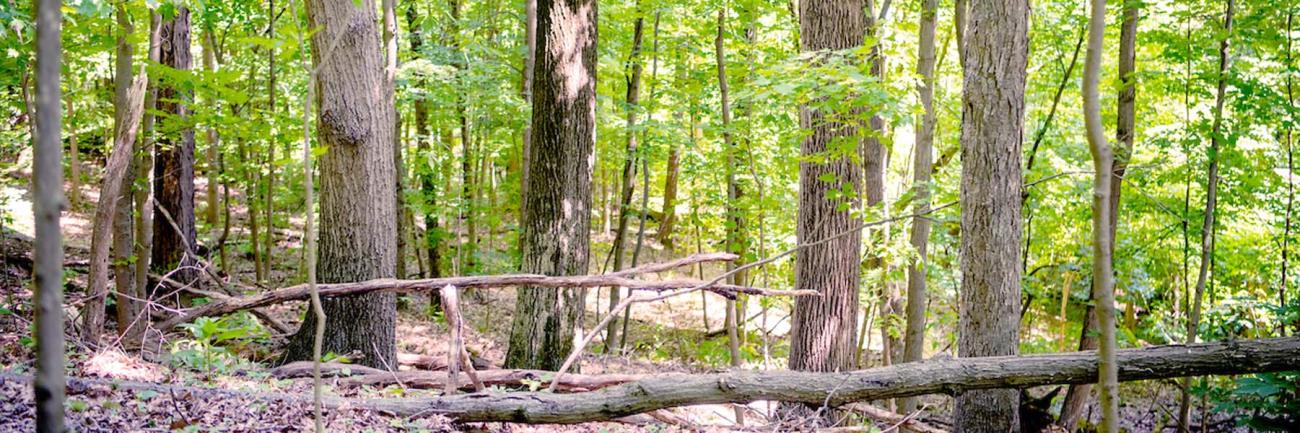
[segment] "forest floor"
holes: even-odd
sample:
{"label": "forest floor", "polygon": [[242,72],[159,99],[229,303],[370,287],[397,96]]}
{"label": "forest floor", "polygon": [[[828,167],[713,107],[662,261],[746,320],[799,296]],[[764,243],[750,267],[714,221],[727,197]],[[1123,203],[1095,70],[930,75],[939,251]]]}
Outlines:
{"label": "forest floor", "polygon": [[[105,378],[179,386],[184,391],[152,391],[93,384],[69,387],[68,418],[73,431],[98,432],[173,431],[279,432],[312,430],[312,410],[302,399],[266,397],[310,394],[310,379],[276,379],[270,372],[276,348],[287,336],[271,335],[236,339],[221,350],[203,352],[216,358],[198,364],[183,357],[204,344],[186,331],[175,331],[137,353],[127,354],[115,347],[88,348],[69,336],[68,376],[79,378]],[[588,354],[581,362],[582,372],[590,374],[724,371],[729,354],[722,328],[725,304],[719,296],[685,296],[658,303],[635,307],[626,350],[620,355]],[[26,178],[0,176],[0,205],[12,219],[0,227],[0,349],[0,432],[33,430],[32,390],[28,383],[13,378],[32,373],[30,260],[32,228]],[[721,404],[672,409],[678,424],[591,423],[568,426],[532,426],[503,423],[457,424],[438,416],[400,418],[358,409],[328,410],[326,416],[330,432],[439,431],[462,430],[504,432],[557,431],[608,432],[631,431],[736,431],[733,408]],[[476,356],[496,366],[504,359],[510,324],[514,306],[514,290],[479,290],[466,296],[467,345]],[[446,323],[426,313],[427,296],[410,295],[399,298],[398,352],[446,358]],[[1124,425],[1130,431],[1172,430],[1171,413],[1176,410],[1177,392],[1172,381],[1124,385]],[[784,368],[783,336],[788,332],[789,312],[778,303],[762,314],[763,306],[756,300],[748,305],[750,349],[745,369]],[[74,312],[84,293],[90,224],[96,188],[84,187],[82,205],[64,214],[68,303]],[[289,228],[277,232],[276,266],[265,285],[272,288],[298,278],[300,221],[290,219]],[[408,389],[401,386],[344,388],[327,379],[327,394],[347,398],[436,396],[439,391]],[[952,399],[936,395],[925,399],[927,412],[918,417],[935,426],[946,427]],[[587,304],[586,330],[593,327],[607,308],[606,291],[592,291]],[[296,327],[304,308],[300,302],[268,308],[278,320]],[[246,281],[253,280],[251,259],[232,253],[231,274]],[[1231,415],[1208,411],[1210,431],[1235,431]],[[762,425],[772,406],[753,403],[746,414],[747,422]],[[241,220],[248,218],[244,209],[235,209],[233,243],[248,242]],[[607,245],[593,248],[593,273],[607,250],[608,238],[595,237]],[[651,245],[648,262],[672,258],[659,245]],[[722,269],[706,266],[704,275],[716,275]],[[66,326],[78,323],[79,317],[70,312]],[[598,343],[587,352],[604,353]],[[226,390],[215,398],[207,389]],[[1046,390],[1030,390],[1031,395],[1042,395]],[[877,429],[890,429],[889,424],[876,424]]]}

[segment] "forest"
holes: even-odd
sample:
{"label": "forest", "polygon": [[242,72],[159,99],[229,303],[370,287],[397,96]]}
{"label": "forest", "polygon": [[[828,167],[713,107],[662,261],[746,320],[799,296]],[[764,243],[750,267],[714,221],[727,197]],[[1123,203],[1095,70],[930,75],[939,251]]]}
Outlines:
{"label": "forest", "polygon": [[0,8],[0,431],[75,432],[812,431],[853,432],[1300,432],[1300,315],[1294,131],[1299,125],[1296,2],[1220,0],[461,0],[9,0]]}

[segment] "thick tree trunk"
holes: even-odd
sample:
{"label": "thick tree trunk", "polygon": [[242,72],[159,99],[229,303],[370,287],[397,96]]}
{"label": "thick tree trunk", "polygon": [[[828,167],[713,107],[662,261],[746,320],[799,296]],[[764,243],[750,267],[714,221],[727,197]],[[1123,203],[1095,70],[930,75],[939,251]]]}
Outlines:
{"label": "thick tree trunk", "polygon": [[[313,66],[319,70],[315,86],[318,108],[317,135],[329,151],[320,158],[320,221],[318,274],[321,282],[328,283],[394,277],[396,241],[393,157],[393,107],[380,91],[384,83],[379,37],[373,0],[365,0],[359,6],[351,0],[312,0],[307,3],[311,27],[322,29],[312,35]],[[323,351],[338,353],[361,352],[360,364],[378,368],[396,367],[395,334],[395,295],[388,293],[371,293],[322,300],[327,319]],[[307,315],[300,329],[291,339],[285,353],[286,361],[312,359],[315,315]]]}
{"label": "thick tree trunk", "polygon": [[[933,166],[933,143],[936,118],[933,103],[935,77],[934,72],[936,62],[935,41],[938,0],[923,0],[920,14],[917,70],[922,79],[917,88],[923,111],[915,136],[915,147],[913,151],[913,187],[915,191],[914,212],[919,215],[912,218],[910,241],[919,258],[908,267],[908,283],[903,362],[918,362],[924,358],[927,301],[927,286],[926,273],[928,240],[931,227],[930,219],[920,214],[928,213],[931,201],[930,185]],[[905,399],[900,406],[904,415],[916,411],[916,399]]]}
{"label": "thick tree trunk", "polygon": [[[857,315],[859,298],[861,236],[845,236],[826,243],[798,250],[795,265],[795,288],[814,289],[822,293],[820,297],[797,300],[793,311],[789,368],[793,370],[822,372],[845,371],[854,369]],[[849,156],[842,155],[820,163],[800,161],[797,237],[800,244],[816,242],[851,228],[857,223],[850,210],[838,209],[843,200],[829,200],[826,193],[847,184],[854,191],[861,190],[862,167]],[[863,4],[860,0],[810,0],[800,2],[800,26],[801,50],[807,52],[851,49],[861,45],[865,28]],[[826,152],[833,140],[856,135],[855,127],[827,120],[840,113],[823,113],[805,106],[801,111],[801,126],[813,131],[802,143],[801,155],[814,155]],[[833,176],[835,181],[823,181],[824,176]]]}
{"label": "thick tree trunk", "polygon": [[[594,155],[597,21],[596,2],[592,0],[537,0],[538,35],[533,85],[532,136],[529,160],[529,181],[522,240],[523,271],[554,275],[581,275],[587,272],[590,243],[591,178]],[[557,370],[572,349],[576,327],[581,327],[586,290],[520,288],[505,366],[512,368]]]}
{"label": "thick tree trunk", "polygon": [[[1018,354],[1019,334],[1020,266],[1018,260],[1021,232],[1021,146],[1028,44],[1028,3],[1024,0],[970,0],[967,23],[972,30],[966,34],[961,49],[964,58],[963,117],[961,132],[962,170],[961,198],[962,206],[961,266],[962,276],[958,355],[965,358]],[[960,393],[957,397],[954,418],[957,432],[1019,432],[1018,392],[1014,388]]]}
{"label": "thick tree trunk", "polygon": [[[185,127],[176,133],[163,135],[154,153],[154,188],[155,206],[153,220],[153,244],[151,266],[156,274],[172,274],[168,277],[182,282],[193,281],[198,275],[195,258],[188,254],[196,245],[194,173],[195,155],[194,130],[190,127]],[[187,70],[191,68],[190,35],[190,11],[186,8],[179,8],[173,17],[162,21],[160,27],[160,64],[179,70]],[[157,97],[158,110],[168,114],[171,122],[185,122],[189,115],[188,103],[193,94],[161,80]]]}
{"label": "thick tree trunk", "polygon": [[59,215],[63,208],[63,176],[62,163],[60,89],[62,58],[60,1],[39,0],[34,3],[36,23],[36,89],[33,125],[33,177],[35,241],[33,249],[35,297],[36,375],[33,386],[35,405],[36,431],[42,433],[60,433],[64,431],[64,397],[65,391],[63,305],[63,249]]}
{"label": "thick tree trunk", "polygon": [[[1224,21],[1224,36],[1220,43],[1216,99],[1213,111],[1213,121],[1208,152],[1209,165],[1207,174],[1206,199],[1203,224],[1201,228],[1201,259],[1193,297],[1190,301],[1191,305],[1186,330],[1186,342],[1195,343],[1198,337],[1204,294],[1209,275],[1209,270],[1213,260],[1213,237],[1217,206],[1217,195],[1220,163],[1219,156],[1227,80],[1227,74],[1230,67],[1230,43],[1234,20],[1235,0],[1227,0]],[[1188,432],[1190,421],[1190,395],[1188,391],[1190,380],[1184,379],[1179,411],[1179,433]]]}

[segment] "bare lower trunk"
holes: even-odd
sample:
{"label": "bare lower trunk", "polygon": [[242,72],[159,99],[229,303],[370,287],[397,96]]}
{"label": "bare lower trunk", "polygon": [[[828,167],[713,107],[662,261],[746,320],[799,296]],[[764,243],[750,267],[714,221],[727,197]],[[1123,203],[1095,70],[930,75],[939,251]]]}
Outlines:
{"label": "bare lower trunk", "polygon": [[[1028,45],[1028,4],[1022,0],[970,0],[968,22],[971,29],[980,29],[964,35],[961,50],[964,59],[963,114],[961,133],[962,171],[961,200],[962,204],[961,269],[962,276],[958,352],[960,358],[1011,355],[1018,354],[1019,336],[1020,264],[1018,260],[1021,236],[1021,144]],[[1018,393],[1014,388],[960,393],[955,404],[954,419],[957,431],[998,433],[1019,432]]]}
{"label": "bare lower trunk", "polygon": [[[529,183],[522,239],[523,271],[556,275],[585,274],[589,265],[591,181],[595,135],[595,83],[597,23],[596,3],[591,0],[560,1],[537,0],[538,37],[533,85],[532,136],[529,160]],[[575,331],[581,327],[586,290],[520,288],[506,361],[506,367],[555,370],[561,366],[574,344]]]}
{"label": "bare lower trunk", "polygon": [[60,433],[64,431],[64,399],[65,395],[63,305],[63,250],[60,226],[60,213],[63,207],[63,176],[62,163],[60,89],[62,58],[60,1],[40,0],[35,2],[36,34],[35,49],[36,89],[33,125],[33,182],[35,238],[33,249],[35,296],[36,375],[33,385],[35,408],[36,431],[42,433]]}
{"label": "bare lower trunk", "polygon": [[[319,70],[315,86],[318,108],[317,135],[330,150],[320,158],[320,222],[318,276],[323,283],[394,277],[396,242],[393,149],[394,108],[378,89],[384,88],[382,61],[373,0],[365,0],[359,7],[351,2],[314,0],[308,2],[308,14],[313,28],[322,29],[312,35],[313,63]],[[396,367],[395,332],[395,296],[390,293],[372,293],[360,295],[321,300],[327,320],[322,348],[325,352],[361,354],[360,364],[389,370]],[[285,353],[286,361],[313,359],[315,315],[307,315],[298,332],[291,338]],[[333,44],[341,35],[347,35],[349,43]]]}
{"label": "bare lower trunk", "polygon": [[[170,274],[170,278],[183,282],[193,281],[198,275],[195,258],[188,254],[196,245],[194,173],[195,152],[193,127],[185,127],[160,139],[154,157],[154,196],[156,204],[153,220],[153,245],[151,266],[156,274]],[[190,40],[190,11],[181,7],[172,18],[163,20],[160,26],[160,62],[175,69],[188,70],[191,65]],[[193,98],[190,92],[163,85],[158,88],[157,102],[159,111],[169,114],[170,121],[181,122],[189,116],[188,102]],[[165,215],[175,220],[175,228]]]}

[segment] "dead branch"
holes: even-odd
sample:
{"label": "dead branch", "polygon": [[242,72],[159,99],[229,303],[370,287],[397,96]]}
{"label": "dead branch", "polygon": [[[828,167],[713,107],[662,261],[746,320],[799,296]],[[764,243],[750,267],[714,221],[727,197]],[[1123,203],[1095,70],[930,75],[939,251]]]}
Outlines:
{"label": "dead branch", "polygon": [[[319,294],[323,297],[345,296],[376,292],[406,293],[430,291],[450,285],[463,289],[472,288],[532,287],[563,288],[626,287],[633,290],[662,292],[688,288],[710,291],[728,297],[744,294],[767,296],[818,296],[815,290],[776,290],[683,279],[664,281],[645,281],[628,278],[628,274],[612,274],[589,276],[549,276],[537,274],[508,274],[487,276],[469,276],[411,280],[381,279],[352,283],[318,284]],[[187,310],[182,314],[160,324],[159,328],[165,330],[201,317],[229,314],[233,312],[291,301],[301,301],[309,298],[311,289],[306,285],[298,285],[259,294],[220,300]],[[702,262],[722,260],[722,255],[693,255],[670,263],[679,267]],[[640,269],[659,270],[668,264],[646,265]],[[729,255],[725,258],[735,258]]]}
{"label": "dead branch", "polygon": [[[333,362],[321,363],[321,375],[327,377],[339,377],[377,375],[387,375],[392,372],[366,366]],[[313,373],[313,361],[296,361],[279,366],[270,371],[272,376],[281,379],[312,377]]]}

